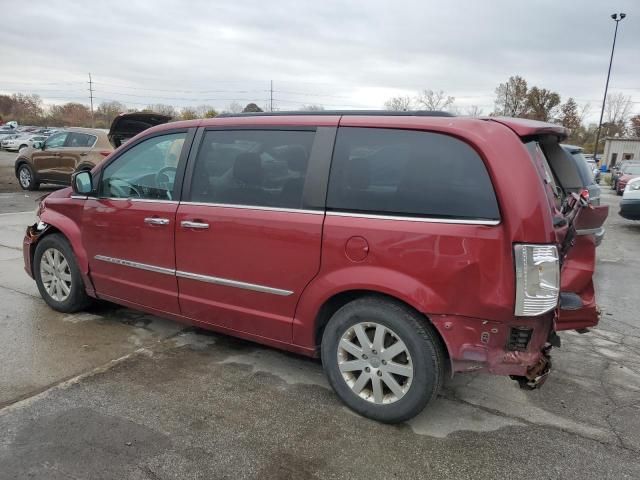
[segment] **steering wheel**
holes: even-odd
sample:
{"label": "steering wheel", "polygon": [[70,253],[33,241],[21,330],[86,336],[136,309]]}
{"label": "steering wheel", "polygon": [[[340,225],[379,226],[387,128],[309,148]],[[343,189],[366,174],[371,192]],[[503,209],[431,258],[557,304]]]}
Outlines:
{"label": "steering wheel", "polygon": [[138,189],[132,184],[122,179],[113,178],[109,180],[109,187],[117,196],[117,198],[129,198],[134,196],[138,198],[142,198],[142,195]]}
{"label": "steering wheel", "polygon": [[[164,167],[157,172],[155,176],[154,181],[156,188],[166,191],[167,196],[171,201],[171,192],[173,189],[173,182],[174,184],[177,168],[172,166]],[[168,175],[168,172],[173,172],[172,176]]]}

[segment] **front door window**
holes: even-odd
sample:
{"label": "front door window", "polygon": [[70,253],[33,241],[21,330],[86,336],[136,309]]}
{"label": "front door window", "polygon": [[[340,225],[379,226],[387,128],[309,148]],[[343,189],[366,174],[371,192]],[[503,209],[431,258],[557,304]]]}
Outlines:
{"label": "front door window", "polygon": [[178,162],[184,141],[187,133],[175,133],[151,138],[136,145],[124,153],[104,169],[99,188],[100,197],[115,198],[131,198],[165,200],[173,200],[176,174]]}

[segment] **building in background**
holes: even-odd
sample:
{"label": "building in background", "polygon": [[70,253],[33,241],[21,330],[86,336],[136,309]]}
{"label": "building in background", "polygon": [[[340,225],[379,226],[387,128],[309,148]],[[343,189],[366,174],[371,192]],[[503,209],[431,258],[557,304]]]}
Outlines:
{"label": "building in background", "polygon": [[636,137],[609,137],[605,139],[604,155],[601,160],[601,165],[607,165],[607,170],[623,160],[635,160],[640,161],[640,138]]}

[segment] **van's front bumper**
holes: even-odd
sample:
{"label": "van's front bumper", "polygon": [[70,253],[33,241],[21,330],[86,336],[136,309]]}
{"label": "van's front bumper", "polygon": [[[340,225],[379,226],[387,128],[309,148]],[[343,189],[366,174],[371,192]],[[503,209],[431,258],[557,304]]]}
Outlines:
{"label": "van's front bumper", "polygon": [[522,379],[527,388],[534,388],[541,385],[549,374],[551,365],[549,353],[553,345],[559,346],[559,339],[553,330],[554,312],[535,317],[515,317],[510,321],[502,323],[481,319],[448,315],[432,316],[431,319],[443,338],[450,356],[452,373],[463,372],[482,371],[499,375],[508,375],[518,380]]}
{"label": "van's front bumper", "polygon": [[48,225],[43,222],[38,222],[28,227],[27,227],[24,239],[23,240],[23,250],[24,268],[26,273],[33,278],[33,269],[32,262],[35,246],[39,239],[45,232],[48,228]]}

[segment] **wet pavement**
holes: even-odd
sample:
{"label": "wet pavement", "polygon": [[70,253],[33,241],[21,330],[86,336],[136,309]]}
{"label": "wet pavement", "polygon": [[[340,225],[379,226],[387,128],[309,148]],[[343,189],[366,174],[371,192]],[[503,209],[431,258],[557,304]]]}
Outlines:
{"label": "wet pavement", "polygon": [[612,205],[605,240],[598,252],[597,286],[604,319],[590,334],[561,333],[563,347],[553,352],[555,370],[541,391],[523,392],[508,378],[477,374],[459,375],[447,383],[441,396],[415,419],[404,425],[388,426],[364,419],[347,410],[329,389],[319,362],[220,335],[209,333],[108,304],[98,304],[86,312],[67,316],[51,311],[39,297],[34,283],[23,273],[20,244],[24,226],[32,220],[32,213],[0,216],[0,479],[26,478],[135,479],[250,478],[592,478],[640,478],[640,331],[638,281],[640,270],[640,226],[617,216],[618,198],[605,190],[604,200]]}

